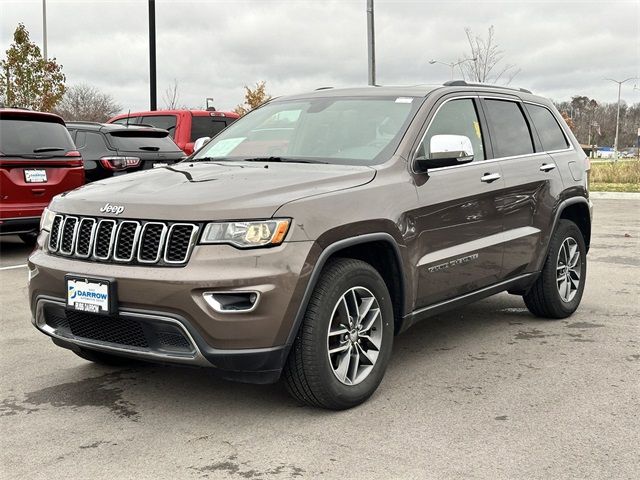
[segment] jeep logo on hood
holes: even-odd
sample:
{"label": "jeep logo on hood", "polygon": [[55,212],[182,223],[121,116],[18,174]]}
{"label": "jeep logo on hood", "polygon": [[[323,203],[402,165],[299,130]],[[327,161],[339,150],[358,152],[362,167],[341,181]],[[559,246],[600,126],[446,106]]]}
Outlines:
{"label": "jeep logo on hood", "polygon": [[113,205],[109,203],[106,203],[99,211],[102,213],[112,213],[116,215],[120,214],[125,210],[125,206]]}

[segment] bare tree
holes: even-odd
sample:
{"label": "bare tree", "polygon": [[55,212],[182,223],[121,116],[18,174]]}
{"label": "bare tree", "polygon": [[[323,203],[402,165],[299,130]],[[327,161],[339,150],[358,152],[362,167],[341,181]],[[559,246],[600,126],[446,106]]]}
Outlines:
{"label": "bare tree", "polygon": [[177,80],[178,79],[174,79],[173,84],[166,89],[163,97],[166,109],[171,110],[181,108],[177,105],[179,105],[179,84]]}
{"label": "bare tree", "polygon": [[116,103],[113,97],[100,91],[96,87],[86,84],[80,84],[69,87],[66,91],[62,99],[56,107],[54,112],[61,116],[67,121],[87,121],[104,122],[116,114],[121,111],[122,107]]}
{"label": "bare tree", "polygon": [[500,49],[496,42],[494,25],[489,27],[486,38],[479,35],[475,35],[469,27],[465,28],[465,32],[469,45],[469,53],[464,54],[463,59],[467,61],[460,64],[460,69],[464,79],[475,82],[488,83],[503,83],[506,85],[510,84],[513,79],[520,71],[514,64],[504,64],[504,51]]}

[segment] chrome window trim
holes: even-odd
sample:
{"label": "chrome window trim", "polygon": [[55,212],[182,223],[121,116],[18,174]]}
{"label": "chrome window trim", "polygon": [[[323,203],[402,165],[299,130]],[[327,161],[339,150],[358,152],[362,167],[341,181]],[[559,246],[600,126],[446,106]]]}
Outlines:
{"label": "chrome window trim", "polygon": [[51,247],[51,232],[49,232],[49,238],[48,247],[49,251],[55,252],[58,251],[60,244],[60,238],[62,230],[62,228],[64,220],[64,215],[58,214],[56,214],[52,223],[52,226],[54,222],[55,224],[56,219],[60,217],[60,224],[58,228],[58,232],[56,240],[56,247],[55,249]]}
{"label": "chrome window trim", "polygon": [[[140,222],[131,220],[124,220],[119,223],[116,234],[114,243],[113,254],[113,260],[117,262],[129,262],[133,259],[136,254],[136,247],[139,237],[141,229]],[[134,224],[136,227],[133,238],[131,251],[129,257],[125,258],[122,257],[118,257],[117,253],[119,241],[120,234],[123,228],[126,224]]]}
{"label": "chrome window trim", "polygon": [[[61,235],[59,240],[58,251],[61,254],[65,256],[72,256],[75,248],[76,237],[79,223],[79,218],[75,216],[66,216],[62,224]],[[75,220],[74,230],[73,230],[71,247],[69,251],[62,250],[62,245],[60,240],[62,240],[65,228],[68,221]]]}
{"label": "chrome window trim", "polygon": [[78,227],[78,237],[80,234],[80,228],[83,222],[92,222],[91,230],[89,240],[89,245],[86,254],[82,254],[78,253],[78,248],[77,239],[74,251],[74,256],[81,258],[87,258],[91,257],[93,245],[96,225],[97,223],[95,219],[90,217],[83,217],[79,220]]}
{"label": "chrome window trim", "polygon": [[[168,228],[166,224],[161,222],[152,222],[154,221],[146,223],[142,226],[138,240],[136,258],[138,262],[146,264],[150,264],[157,263],[160,259],[162,255],[163,250],[165,246],[165,241],[167,237]],[[159,243],[157,252],[154,260],[143,260],[141,257],[141,249],[143,242],[145,229],[150,225],[158,225],[162,226],[162,230]]]}
{"label": "chrome window trim", "polygon": [[104,221],[104,223],[112,223],[114,226],[111,231],[110,238],[108,244],[109,246],[108,251],[106,256],[102,257],[96,254],[96,249],[98,242],[94,242],[92,254],[92,257],[99,260],[107,261],[111,256],[113,250],[114,240],[115,235],[117,228],[117,222],[112,219],[101,219],[98,223],[96,231],[96,237],[100,231],[100,227]]}
{"label": "chrome window trim", "polygon": [[[185,264],[189,258],[192,250],[195,244],[195,239],[199,230],[199,226],[195,224],[189,223],[173,223],[169,228],[167,235],[167,240],[165,245],[165,249],[163,257],[163,261],[168,264]],[[188,247],[184,257],[180,261],[170,260],[166,257],[169,250],[171,238],[171,234],[174,228],[179,226],[188,226],[192,228],[191,236],[190,237]]]}

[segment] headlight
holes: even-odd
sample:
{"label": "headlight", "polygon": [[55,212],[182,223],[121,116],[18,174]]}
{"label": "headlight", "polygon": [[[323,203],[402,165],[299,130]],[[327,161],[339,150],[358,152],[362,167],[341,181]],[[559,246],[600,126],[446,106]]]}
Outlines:
{"label": "headlight", "polygon": [[230,244],[242,248],[273,246],[281,244],[285,237],[291,221],[287,219],[271,219],[273,220],[255,221],[231,222],[209,223],[205,227],[201,242],[207,244]]}
{"label": "headlight", "polygon": [[40,221],[40,230],[50,231],[56,213],[48,208],[44,208]]}

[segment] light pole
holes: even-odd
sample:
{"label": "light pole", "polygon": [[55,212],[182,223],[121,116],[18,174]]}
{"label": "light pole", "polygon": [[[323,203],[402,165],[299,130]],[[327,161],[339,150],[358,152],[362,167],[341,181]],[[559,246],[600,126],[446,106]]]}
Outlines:
{"label": "light pole", "polygon": [[616,123],[616,127],[614,143],[614,161],[618,161],[618,150],[619,128],[619,116],[620,112],[621,92],[621,85],[629,81],[638,78],[636,77],[631,77],[622,81],[618,81],[613,79],[608,78],[604,79],[618,84],[618,93],[617,108]]}
{"label": "light pole", "polygon": [[429,61],[429,64],[433,65],[434,64],[440,64],[448,66],[451,68],[451,80],[453,80],[454,76],[454,71],[455,67],[463,63],[469,61],[473,61],[474,63],[477,59],[477,57],[473,57],[475,58],[464,59],[457,62],[449,62],[449,63],[437,60],[433,60],[433,59]]}
{"label": "light pole", "polygon": [[372,86],[376,84],[375,49],[375,41],[374,18],[374,0],[367,0],[367,30],[368,52],[368,84]]}
{"label": "light pole", "polygon": [[46,62],[47,60],[47,30],[46,7],[46,0],[42,0],[42,4],[43,28],[43,57]]}
{"label": "light pole", "polygon": [[157,110],[157,91],[156,68],[156,33],[155,10],[155,0],[149,0],[148,4],[149,18],[149,55],[150,77],[150,110],[153,111]]}

